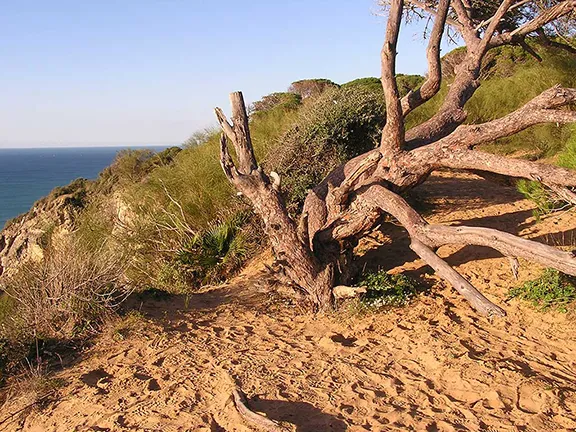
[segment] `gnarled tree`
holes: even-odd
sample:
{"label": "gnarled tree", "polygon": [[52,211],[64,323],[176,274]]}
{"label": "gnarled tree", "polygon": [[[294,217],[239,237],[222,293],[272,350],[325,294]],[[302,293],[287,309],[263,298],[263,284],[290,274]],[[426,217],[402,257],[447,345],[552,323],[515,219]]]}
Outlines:
{"label": "gnarled tree", "polygon": [[[386,104],[386,122],[379,147],[352,159],[337,168],[308,194],[298,223],[288,215],[280,192],[281,182],[277,173],[266,174],[258,164],[253,153],[246,111],[241,93],[232,93],[232,124],[218,108],[216,113],[223,131],[221,142],[221,164],[228,178],[241,193],[248,198],[263,221],[276,257],[290,281],[301,291],[316,310],[331,306],[333,286],[346,281],[346,257],[354,241],[373,229],[384,214],[390,215],[403,225],[411,239],[411,249],[462,294],[480,314],[502,316],[505,312],[486,298],[461,275],[435,253],[435,249],[446,244],[480,245],[490,247],[514,259],[520,257],[576,276],[576,258],[574,254],[493,229],[463,226],[457,227],[429,224],[402,198],[401,193],[422,183],[437,169],[469,170],[540,181],[570,202],[576,203],[576,195],[568,188],[576,186],[576,172],[544,164],[502,157],[475,150],[477,145],[512,135],[532,126],[548,122],[563,123],[576,122],[576,112],[570,109],[576,101],[576,89],[555,87],[545,91],[515,111],[501,118],[482,124],[465,124],[466,116],[465,105],[480,85],[479,80],[483,58],[490,49],[507,44],[526,44],[525,39],[549,29],[558,21],[574,19],[576,0],[551,1],[529,0],[478,1],[464,0],[388,0],[388,17],[385,40],[381,53],[382,81]],[[434,17],[427,52],[429,71],[426,81],[416,90],[401,98],[395,77],[396,47],[403,14],[416,12]],[[439,110],[430,119],[406,132],[404,122],[405,116],[438,93],[441,83],[440,43],[448,27],[458,32],[466,45],[466,52]],[[229,142],[235,150],[236,160],[230,155]]]}

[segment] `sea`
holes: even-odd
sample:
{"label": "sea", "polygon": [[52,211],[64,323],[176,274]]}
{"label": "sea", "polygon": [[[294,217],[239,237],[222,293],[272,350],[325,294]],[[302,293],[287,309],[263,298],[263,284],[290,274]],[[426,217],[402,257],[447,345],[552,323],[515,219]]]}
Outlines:
{"label": "sea", "polygon": [[90,147],[0,149],[0,230],[8,220],[28,211],[37,200],[47,195],[53,189],[58,186],[63,186],[78,178],[95,179],[101,171],[111,163],[119,151],[128,148],[134,149],[143,148],[155,151],[161,151],[169,146],[149,146],[145,147]]}

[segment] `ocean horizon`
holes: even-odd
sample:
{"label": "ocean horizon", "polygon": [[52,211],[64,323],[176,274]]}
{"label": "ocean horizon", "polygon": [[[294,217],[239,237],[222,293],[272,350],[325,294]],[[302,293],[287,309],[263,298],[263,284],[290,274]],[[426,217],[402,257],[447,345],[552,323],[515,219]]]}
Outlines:
{"label": "ocean horizon", "polygon": [[54,147],[0,148],[0,230],[4,227],[7,221],[19,215],[28,211],[37,200],[49,194],[55,187],[64,186],[78,178],[95,179],[104,168],[110,165],[119,151],[126,149],[146,149],[154,151],[160,151],[171,146],[169,145],[147,146],[128,146],[88,147]]}

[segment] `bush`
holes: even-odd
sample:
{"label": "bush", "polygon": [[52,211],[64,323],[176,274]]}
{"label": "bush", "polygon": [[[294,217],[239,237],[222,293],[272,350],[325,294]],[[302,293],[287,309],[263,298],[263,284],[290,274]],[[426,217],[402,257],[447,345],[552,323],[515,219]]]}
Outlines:
{"label": "bush", "polygon": [[268,111],[275,108],[280,108],[290,110],[296,109],[301,103],[301,96],[295,93],[281,92],[277,92],[264,96],[261,100],[257,101],[252,104],[251,111],[257,113],[257,112]]}
{"label": "bush", "polygon": [[[72,236],[63,238],[46,253],[43,262],[26,262],[13,273],[5,276],[0,285],[6,296],[11,298],[18,318],[26,327],[22,329],[25,337],[56,339],[67,338],[77,335],[89,325],[99,322],[106,313],[114,309],[124,298],[127,293],[122,282],[122,275],[124,267],[124,258],[103,246],[95,252],[84,248],[81,240]],[[1,338],[11,335],[0,335]]]}
{"label": "bush", "polygon": [[315,100],[301,108],[294,124],[279,140],[280,145],[264,161],[265,168],[280,173],[288,205],[292,213],[298,212],[309,189],[316,185],[331,171],[337,166],[352,157],[374,148],[378,142],[385,119],[383,98],[381,94],[354,87],[327,90]]}
{"label": "bush", "polygon": [[576,170],[576,126],[572,125],[568,130],[569,135],[566,140],[566,144],[562,150],[558,155],[557,164],[562,167]]}
{"label": "bush", "polygon": [[195,235],[190,241],[183,245],[176,255],[176,262],[184,268],[193,281],[207,284],[219,282],[231,276],[241,268],[249,254],[256,247],[256,237],[251,235],[249,227],[250,217],[249,212],[239,212],[227,220],[212,223],[209,228]]}
{"label": "bush", "polygon": [[296,81],[289,86],[288,92],[296,94],[300,96],[302,100],[318,96],[328,89],[336,88],[340,87],[338,85],[330,80],[326,79],[306,79],[302,80]]}
{"label": "bush", "polygon": [[420,291],[415,281],[402,274],[389,275],[383,270],[377,272],[365,274],[358,285],[367,287],[367,292],[361,296],[361,303],[372,308],[389,307],[399,307],[404,306],[410,302]]}
{"label": "bush", "polygon": [[567,312],[569,304],[576,300],[576,279],[553,269],[546,269],[540,278],[524,283],[524,285],[510,289],[510,296],[531,302],[531,304],[541,310],[545,310],[553,308],[561,312]]}

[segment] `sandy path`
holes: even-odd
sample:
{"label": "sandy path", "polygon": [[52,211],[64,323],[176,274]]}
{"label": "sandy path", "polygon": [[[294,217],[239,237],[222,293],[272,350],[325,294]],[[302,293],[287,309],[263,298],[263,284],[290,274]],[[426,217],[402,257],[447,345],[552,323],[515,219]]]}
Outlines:
{"label": "sandy path", "polygon": [[[363,431],[367,430],[488,431],[576,430],[576,337],[573,317],[553,312],[542,314],[514,301],[504,303],[508,286],[518,283],[512,279],[507,260],[481,248],[444,247],[439,251],[477,286],[507,309],[508,317],[491,323],[474,313],[455,293],[427,273],[418,260],[401,267],[435,284],[431,294],[422,297],[412,306],[398,311],[362,316],[308,316],[267,293],[265,273],[253,271],[238,278],[232,284],[193,296],[186,305],[182,298],[146,302],[142,309],[150,316],[150,323],[142,333],[117,343],[105,338],[76,365],[59,374],[70,383],[39,408],[0,425],[7,430],[46,431],[249,431],[230,403],[231,389],[235,380],[249,397],[250,406],[274,419],[291,422],[297,431]],[[454,190],[454,182],[447,177],[437,177],[423,192],[439,209],[430,219],[446,223],[467,220],[564,245],[570,243],[576,218],[568,214],[556,215],[534,226],[529,205],[508,188],[502,197],[491,184],[466,175],[465,186]],[[391,262],[401,253],[410,253],[403,244],[372,253]],[[533,277],[539,270],[522,262],[520,279]],[[441,198],[445,192],[458,190],[451,203]]]}

